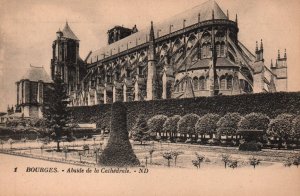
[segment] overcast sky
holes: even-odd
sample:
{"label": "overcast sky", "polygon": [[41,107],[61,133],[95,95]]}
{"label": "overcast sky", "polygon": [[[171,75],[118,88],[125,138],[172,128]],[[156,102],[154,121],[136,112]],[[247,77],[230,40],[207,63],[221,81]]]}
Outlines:
{"label": "overcast sky", "polygon": [[[30,64],[37,66],[44,66],[48,74],[50,69],[50,61],[52,53],[52,43],[56,36],[55,34],[58,29],[64,27],[66,20],[68,20],[70,27],[80,40],[80,56],[84,59],[90,50],[95,50],[107,44],[107,38],[106,34],[107,30],[115,25],[123,25],[131,28],[136,24],[138,29],[142,29],[150,25],[150,21],[160,22],[179,13],[205,2],[205,0],[89,0],[82,1],[76,0],[53,0],[49,1],[31,0],[0,0],[0,98],[0,111],[5,111],[8,104],[16,104],[16,87],[15,82],[21,78]],[[238,15],[240,32],[239,33],[239,40],[254,53],[255,41],[263,39],[264,45],[265,62],[269,66],[271,58],[276,59],[278,48],[283,53],[284,49],[287,49],[289,71],[288,72],[288,86],[290,91],[300,91],[300,23],[300,1],[296,0],[267,0],[263,1],[259,0],[215,0],[224,12],[228,9],[230,18],[234,20],[236,12]]]}

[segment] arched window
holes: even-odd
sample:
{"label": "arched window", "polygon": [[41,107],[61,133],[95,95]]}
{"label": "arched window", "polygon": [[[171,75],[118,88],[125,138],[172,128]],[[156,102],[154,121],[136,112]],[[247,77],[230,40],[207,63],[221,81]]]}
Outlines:
{"label": "arched window", "polygon": [[201,58],[206,58],[206,47],[207,47],[205,43],[202,45],[201,52]]}
{"label": "arched window", "polygon": [[199,78],[199,89],[201,90],[205,90],[206,88],[206,82],[204,77],[203,76]]}
{"label": "arched window", "polygon": [[227,89],[232,89],[233,85],[233,80],[232,76],[228,76],[227,79]]}
{"label": "arched window", "polygon": [[198,79],[199,78],[195,77],[194,76],[193,81],[194,90],[198,90]]}
{"label": "arched window", "polygon": [[216,45],[216,52],[218,57],[220,57],[220,42],[217,42]]}
{"label": "arched window", "polygon": [[175,87],[175,92],[179,92],[179,82],[180,81],[176,80]]}
{"label": "arched window", "polygon": [[225,56],[225,44],[226,43],[222,42],[220,48],[220,56],[223,56],[221,57]]}
{"label": "arched window", "polygon": [[225,76],[221,76],[220,79],[220,89],[225,89],[226,87],[226,80]]}
{"label": "arched window", "polygon": [[207,43],[206,52],[206,57],[211,57],[211,49],[210,51],[211,47],[211,44],[209,43]]}

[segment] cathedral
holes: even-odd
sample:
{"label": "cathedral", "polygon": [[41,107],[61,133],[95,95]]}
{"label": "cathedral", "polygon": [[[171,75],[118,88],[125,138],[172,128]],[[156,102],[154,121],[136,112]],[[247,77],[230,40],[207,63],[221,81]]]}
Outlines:
{"label": "cathedral", "polygon": [[80,41],[67,23],[62,31],[58,30],[52,46],[51,77],[59,72],[68,87],[68,92],[70,96],[70,106],[83,106],[112,103],[118,101],[128,102],[133,101],[186,98],[206,96],[227,95],[233,95],[253,93],[287,91],[287,58],[286,51],[281,55],[279,50],[276,60],[269,66],[265,65],[263,41],[256,42],[256,49],[252,52],[245,47],[238,39],[239,28],[237,14],[234,20],[230,20],[228,12],[224,13],[215,1],[208,1],[202,4],[175,16],[166,21],[159,23],[150,22],[148,28],[139,31],[136,25],[132,28],[117,26],[107,31],[107,45],[95,51],[91,51],[83,60],[79,55],[79,45]]}

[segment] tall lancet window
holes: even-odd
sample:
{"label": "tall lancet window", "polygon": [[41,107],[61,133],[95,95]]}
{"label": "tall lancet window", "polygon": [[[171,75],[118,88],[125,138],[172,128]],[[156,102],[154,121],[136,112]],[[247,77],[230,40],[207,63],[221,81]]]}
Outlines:
{"label": "tall lancet window", "polygon": [[202,75],[199,79],[199,89],[201,90],[205,90],[205,79]]}
{"label": "tall lancet window", "polygon": [[223,56],[221,57],[225,56],[225,43],[223,42],[221,43],[220,52],[220,56]]}
{"label": "tall lancet window", "polygon": [[194,76],[193,81],[194,90],[198,90],[198,79],[199,78],[195,77]]}

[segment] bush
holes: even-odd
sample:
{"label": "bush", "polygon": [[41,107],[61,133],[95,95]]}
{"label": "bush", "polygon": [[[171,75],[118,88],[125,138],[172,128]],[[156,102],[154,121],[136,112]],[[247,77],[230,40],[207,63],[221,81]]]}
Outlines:
{"label": "bush", "polygon": [[268,125],[270,121],[269,117],[267,115],[260,113],[252,113],[245,115],[240,121],[238,125],[239,129],[254,130],[261,130],[266,131],[268,127]]}
{"label": "bush", "polygon": [[135,154],[129,141],[127,129],[127,122],[126,109],[125,105],[121,102],[115,102],[112,106],[111,130],[110,136],[106,147],[103,152],[99,158],[99,164],[107,166],[116,166],[120,167],[129,166],[136,166],[140,164],[140,163]]}
{"label": "bush", "polygon": [[261,151],[262,145],[261,143],[257,143],[252,141],[253,142],[244,142],[244,143],[239,145],[239,150],[242,151]]}

